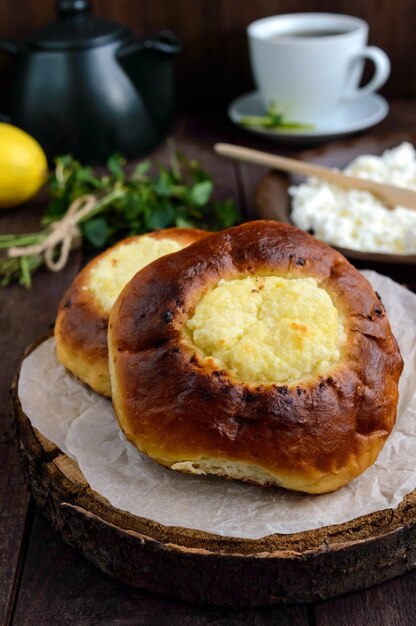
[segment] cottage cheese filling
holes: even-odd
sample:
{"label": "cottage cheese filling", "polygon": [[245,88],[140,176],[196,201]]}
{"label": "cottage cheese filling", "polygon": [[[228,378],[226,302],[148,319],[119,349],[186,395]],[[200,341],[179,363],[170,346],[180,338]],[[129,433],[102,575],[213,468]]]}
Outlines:
{"label": "cottage cheese filling", "polygon": [[328,293],[312,278],[287,279],[275,276],[251,277],[219,282],[217,286],[202,297],[192,317],[186,323],[189,338],[201,358],[211,360],[211,366],[229,371],[240,380],[251,383],[290,383],[312,375],[320,375],[340,359],[340,351],[345,338],[340,316]]}
{"label": "cottage cheese filling", "polygon": [[137,240],[118,246],[113,252],[108,253],[91,268],[88,287],[105,311],[110,311],[119,294],[136,273],[151,262],[164,255],[178,251],[184,246],[170,239],[156,239],[145,236]]}

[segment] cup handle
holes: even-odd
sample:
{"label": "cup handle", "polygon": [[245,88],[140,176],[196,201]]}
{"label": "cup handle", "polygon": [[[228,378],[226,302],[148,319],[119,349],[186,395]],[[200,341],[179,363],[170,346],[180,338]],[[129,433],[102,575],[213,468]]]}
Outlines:
{"label": "cup handle", "polygon": [[374,76],[372,78],[365,86],[358,88],[353,88],[345,97],[347,100],[360,98],[374,92],[381,87],[385,83],[389,76],[391,67],[389,58],[384,51],[377,47],[371,46],[367,47],[352,59],[352,64],[357,62],[358,59],[366,58],[374,62],[375,68]]}

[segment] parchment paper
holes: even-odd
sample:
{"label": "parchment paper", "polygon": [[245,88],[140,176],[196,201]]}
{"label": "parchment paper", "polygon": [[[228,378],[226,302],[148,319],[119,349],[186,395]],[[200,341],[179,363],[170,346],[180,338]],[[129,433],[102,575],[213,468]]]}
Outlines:
{"label": "parchment paper", "polygon": [[68,373],[55,359],[54,339],[49,339],[28,356],[23,363],[19,383],[19,394],[23,409],[35,427],[77,461],[82,472],[92,488],[107,498],[113,506],[167,525],[177,525],[227,536],[256,539],[274,533],[288,534],[340,523],[386,508],[396,508],[404,496],[416,488],[416,296],[389,279],[372,272],[364,272],[382,298],[405,362],[405,368],[400,383],[400,399],[397,424],[375,464],[350,484],[334,493],[318,496],[293,493],[275,488],[262,488],[212,477],[190,476],[165,469],[140,453],[125,439],[116,422],[111,402],[94,393]]}

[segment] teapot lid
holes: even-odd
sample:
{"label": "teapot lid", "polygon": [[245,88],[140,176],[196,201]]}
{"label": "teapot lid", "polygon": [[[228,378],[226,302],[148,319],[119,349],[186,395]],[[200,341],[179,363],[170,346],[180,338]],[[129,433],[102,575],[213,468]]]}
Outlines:
{"label": "teapot lid", "polygon": [[91,4],[89,0],[57,0],[55,7],[58,16],[57,20],[39,30],[30,37],[28,42],[31,47],[44,50],[70,50],[94,47],[127,37],[131,33],[127,28],[119,24],[91,16]]}

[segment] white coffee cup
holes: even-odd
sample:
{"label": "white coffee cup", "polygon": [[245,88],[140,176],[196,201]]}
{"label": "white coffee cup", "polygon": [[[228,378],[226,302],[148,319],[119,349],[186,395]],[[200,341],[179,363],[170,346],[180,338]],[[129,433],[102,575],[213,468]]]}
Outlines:
{"label": "white coffee cup", "polygon": [[[286,120],[309,123],[319,123],[336,113],[339,106],[346,101],[364,97],[380,88],[386,81],[390,72],[390,63],[386,54],[379,48],[372,46],[367,47],[368,24],[359,18],[345,15],[324,13],[299,13],[268,17],[251,23],[247,28],[253,76],[266,108],[273,102]],[[372,79],[364,87],[358,87],[362,75],[365,58],[374,62],[375,70]]]}

